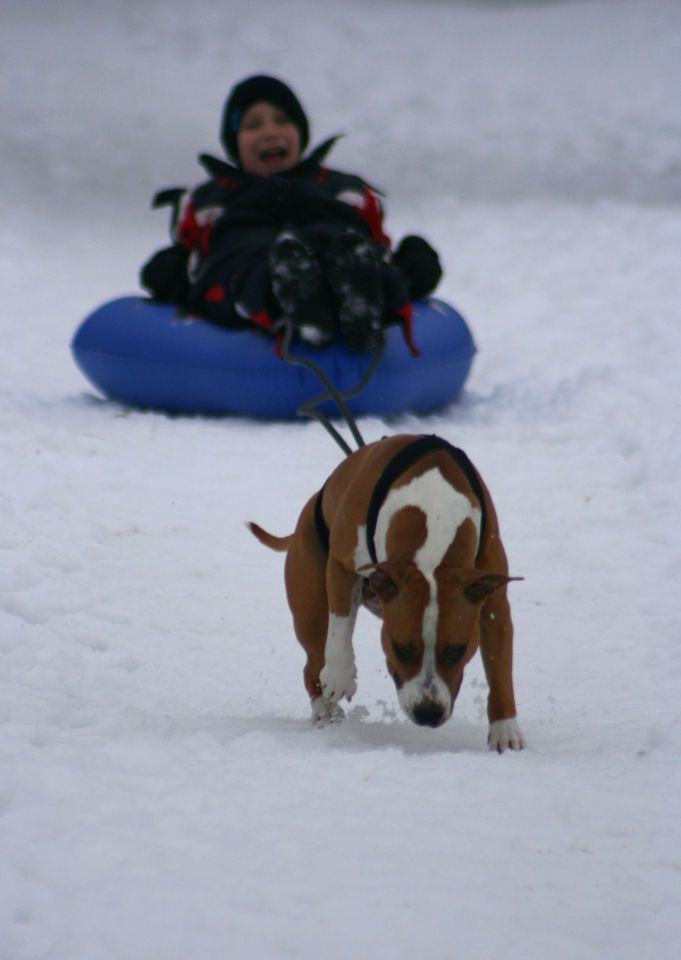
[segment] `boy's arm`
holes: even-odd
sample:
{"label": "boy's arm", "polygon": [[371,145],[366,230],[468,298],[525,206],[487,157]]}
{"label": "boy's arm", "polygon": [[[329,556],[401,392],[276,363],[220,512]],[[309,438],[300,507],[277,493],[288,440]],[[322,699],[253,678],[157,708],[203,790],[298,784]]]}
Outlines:
{"label": "boy's arm", "polygon": [[359,188],[352,188],[343,190],[337,195],[337,199],[350,205],[360,214],[367,224],[371,232],[371,239],[390,247],[390,238],[383,229],[383,208],[378,195],[366,184]]}
{"label": "boy's arm", "polygon": [[187,268],[189,255],[189,250],[177,242],[170,246],[157,251],[142,267],[140,273],[140,283],[155,299],[161,302],[184,305],[189,289],[189,281]]}
{"label": "boy's arm", "polygon": [[213,228],[224,212],[224,207],[220,205],[205,205],[197,204],[194,195],[190,195],[186,202],[182,205],[177,223],[174,232],[174,240],[186,248],[194,255],[194,259],[202,260],[208,255],[210,248],[210,240]]}

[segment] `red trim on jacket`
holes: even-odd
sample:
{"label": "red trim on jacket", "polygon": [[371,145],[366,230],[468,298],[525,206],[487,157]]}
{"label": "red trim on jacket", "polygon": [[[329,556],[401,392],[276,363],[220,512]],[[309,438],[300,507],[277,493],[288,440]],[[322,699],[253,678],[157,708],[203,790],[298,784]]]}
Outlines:
{"label": "red trim on jacket", "polygon": [[202,258],[207,257],[209,250],[210,238],[213,228],[213,222],[200,224],[197,217],[196,208],[191,200],[186,206],[176,229],[176,235],[179,242],[193,251],[198,249]]}
{"label": "red trim on jacket", "polygon": [[364,186],[363,191],[363,204],[359,211],[371,230],[372,239],[390,246],[390,239],[383,229],[383,215],[381,205],[377,196],[368,186]]}
{"label": "red trim on jacket", "polygon": [[249,316],[249,321],[263,329],[268,331],[272,329],[273,322],[268,311],[264,310]]}
{"label": "red trim on jacket", "polygon": [[221,285],[214,285],[206,289],[203,300],[209,302],[224,302],[226,298],[225,286]]}

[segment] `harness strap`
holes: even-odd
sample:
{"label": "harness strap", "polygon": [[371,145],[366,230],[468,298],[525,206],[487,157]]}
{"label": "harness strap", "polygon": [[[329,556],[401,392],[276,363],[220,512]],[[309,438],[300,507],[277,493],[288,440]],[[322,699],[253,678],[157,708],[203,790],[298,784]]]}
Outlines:
{"label": "harness strap", "polygon": [[449,455],[465,474],[475,495],[480,503],[481,509],[480,544],[484,536],[486,518],[485,513],[485,501],[479,477],[468,456],[460,449],[452,445],[445,440],[434,435],[425,435],[402,448],[385,466],[373,491],[368,510],[366,530],[367,549],[373,563],[377,563],[377,557],[374,539],[379,512],[392,485],[406,470],[420,459],[433,451],[442,450]]}
{"label": "harness strap", "polygon": [[[437,450],[444,450],[463,471],[476,497],[479,501],[481,510],[480,543],[483,539],[486,523],[485,499],[480,479],[472,463],[463,450],[434,435],[424,435],[403,448],[386,464],[373,490],[368,509],[366,530],[367,548],[373,564],[377,562],[377,557],[374,540],[378,514],[391,486],[409,467],[428,454]],[[314,519],[317,535],[324,550],[329,551],[329,529],[323,515],[322,503],[326,482],[315,499],[314,508]]]}

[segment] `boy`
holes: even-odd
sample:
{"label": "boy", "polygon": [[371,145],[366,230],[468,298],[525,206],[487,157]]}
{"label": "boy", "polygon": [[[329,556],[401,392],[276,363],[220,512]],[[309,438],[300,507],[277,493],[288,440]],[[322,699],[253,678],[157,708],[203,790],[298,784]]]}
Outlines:
{"label": "boy", "polygon": [[[185,196],[173,227],[173,246],[158,252],[141,270],[142,284],[159,300],[176,303],[219,324],[242,328],[251,324],[274,332],[289,318],[301,340],[322,347],[339,334],[352,350],[368,350],[378,344],[384,324],[401,321],[411,345],[411,301],[431,293],[442,275],[437,254],[424,239],[410,235],[390,256],[390,242],[383,230],[381,205],[376,191],[358,176],[326,168],[322,162],[338,138],[330,138],[304,158],[309,139],[309,123],[300,102],[288,86],[272,76],[254,75],[234,86],[223,110],[221,140],[234,166],[204,154],[198,158],[212,178]],[[185,191],[171,191],[157,196],[155,203],[167,202]]]}

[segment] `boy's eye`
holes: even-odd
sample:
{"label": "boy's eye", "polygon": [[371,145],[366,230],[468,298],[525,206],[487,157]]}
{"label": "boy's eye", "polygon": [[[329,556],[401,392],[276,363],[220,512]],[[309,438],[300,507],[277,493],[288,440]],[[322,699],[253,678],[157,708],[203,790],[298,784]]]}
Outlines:
{"label": "boy's eye", "polygon": [[441,655],[442,662],[446,665],[453,666],[461,660],[465,653],[466,649],[466,645],[454,645],[452,644],[445,647]]}

